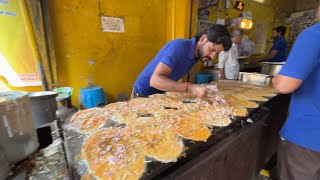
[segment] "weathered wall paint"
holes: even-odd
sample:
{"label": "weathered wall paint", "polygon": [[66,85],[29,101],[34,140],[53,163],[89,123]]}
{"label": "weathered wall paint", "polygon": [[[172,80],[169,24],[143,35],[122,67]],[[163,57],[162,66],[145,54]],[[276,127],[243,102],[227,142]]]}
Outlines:
{"label": "weathered wall paint", "polygon": [[[49,12],[53,30],[53,35],[56,52],[58,75],[59,82],[61,86],[69,86],[74,87],[73,104],[77,105],[79,89],[87,86],[88,82],[92,82],[98,86],[102,86],[106,92],[108,101],[112,103],[121,92],[130,95],[132,85],[141,71],[167,41],[177,37],[184,37],[188,38],[189,35],[187,30],[189,26],[187,18],[190,13],[190,0],[140,0],[136,1],[126,0],[121,1],[113,0],[70,0],[68,1],[49,1]],[[101,32],[100,21],[100,15],[125,18],[125,33],[119,33]],[[87,60],[94,60],[95,64],[89,65]]]}

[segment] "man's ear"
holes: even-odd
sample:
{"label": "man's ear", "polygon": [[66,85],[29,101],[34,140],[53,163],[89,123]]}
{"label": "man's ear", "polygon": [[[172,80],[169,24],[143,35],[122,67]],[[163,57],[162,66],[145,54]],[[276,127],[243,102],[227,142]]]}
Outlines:
{"label": "man's ear", "polygon": [[204,34],[200,37],[199,41],[201,44],[207,41],[207,36],[208,35]]}

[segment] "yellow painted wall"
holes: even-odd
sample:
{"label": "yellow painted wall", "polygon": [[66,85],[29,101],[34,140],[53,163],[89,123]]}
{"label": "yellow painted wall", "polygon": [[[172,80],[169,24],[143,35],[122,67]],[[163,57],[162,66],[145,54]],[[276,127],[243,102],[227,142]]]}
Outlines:
{"label": "yellow painted wall", "polygon": [[[198,10],[199,0],[193,0],[192,3],[192,12],[191,16],[192,20],[191,27],[191,37],[192,37],[196,36],[198,32],[197,33],[198,16]],[[189,75],[189,82],[195,82],[195,75],[200,72],[201,72],[203,67],[202,63],[198,63],[190,70]]]}
{"label": "yellow painted wall", "polygon": [[190,34],[190,27],[191,7],[191,0],[167,0],[167,40],[169,41],[176,38],[189,38]]}
{"label": "yellow painted wall", "polygon": [[[2,15],[0,23],[2,28],[0,30],[0,38],[2,39],[2,43],[0,43],[0,52],[5,58],[4,60],[9,64],[12,69],[17,75],[22,74],[28,74],[32,75],[37,73],[37,60],[39,55],[36,48],[33,31],[31,24],[29,15],[27,11],[25,2],[22,0],[17,1],[8,1],[8,4],[0,4],[0,10],[10,11],[16,14],[13,16],[6,16]],[[41,91],[43,86],[39,86],[32,84],[35,86],[31,86],[21,87],[13,86],[9,83],[5,77],[0,76],[0,91],[8,91],[12,90],[19,91]],[[42,78],[38,78],[33,81],[28,81],[34,83],[35,81],[39,82]],[[0,72],[1,70],[5,67],[0,67]],[[29,82],[25,80],[24,82],[28,83]]]}
{"label": "yellow painted wall", "polygon": [[[103,87],[106,93],[109,102],[113,102],[119,93],[125,93],[130,96],[132,85],[141,71],[167,41],[177,37],[190,37],[187,30],[189,26],[188,21],[184,19],[190,14],[190,0],[138,0],[134,1],[130,0],[75,0],[69,1],[49,1],[49,12],[51,20],[55,48],[57,61],[58,79],[61,86],[70,86],[74,88],[73,100],[73,104],[77,105],[79,89],[87,86],[88,81],[92,81],[95,85]],[[119,33],[101,32],[100,21],[100,15],[116,17],[123,17],[125,21],[125,33]],[[90,66],[87,60],[96,60],[95,64]]]}

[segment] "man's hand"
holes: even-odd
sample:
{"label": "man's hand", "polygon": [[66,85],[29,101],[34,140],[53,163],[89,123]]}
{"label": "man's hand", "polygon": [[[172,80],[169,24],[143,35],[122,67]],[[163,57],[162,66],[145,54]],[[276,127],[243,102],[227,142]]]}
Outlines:
{"label": "man's hand", "polygon": [[190,92],[193,96],[194,95],[199,98],[203,98],[207,96],[208,92],[206,87],[196,84],[191,84],[189,87],[189,94]]}

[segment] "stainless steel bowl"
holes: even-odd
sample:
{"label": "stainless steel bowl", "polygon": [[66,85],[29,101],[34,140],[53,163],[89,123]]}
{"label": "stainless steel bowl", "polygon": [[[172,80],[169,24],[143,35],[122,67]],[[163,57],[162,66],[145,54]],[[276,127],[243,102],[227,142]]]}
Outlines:
{"label": "stainless steel bowl", "polygon": [[261,73],[263,74],[267,74],[272,76],[276,76],[280,71],[282,67],[285,63],[286,62],[265,62],[261,63],[262,65]]}

